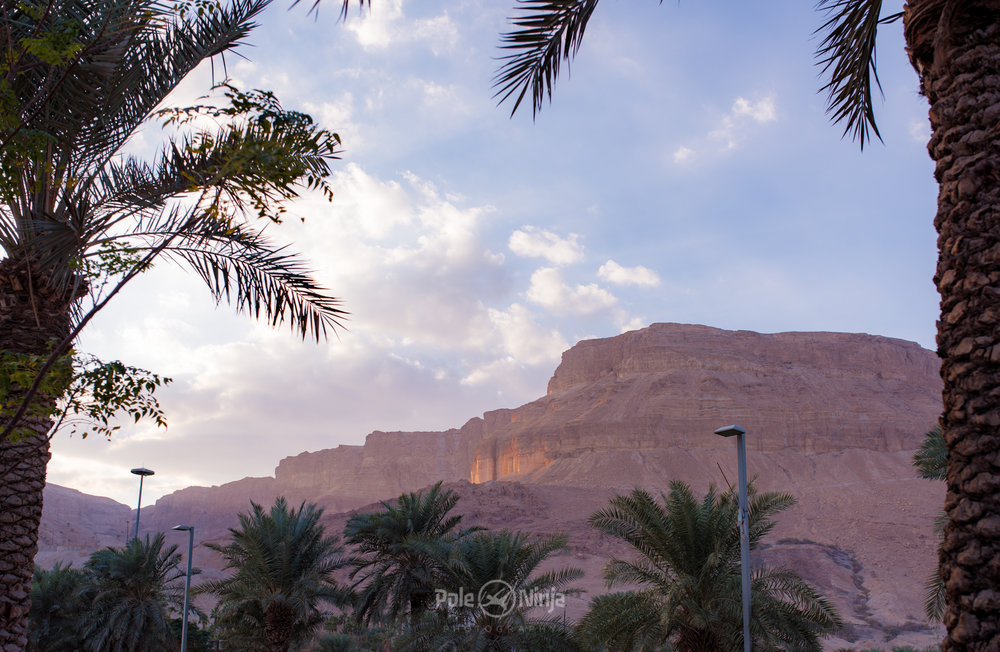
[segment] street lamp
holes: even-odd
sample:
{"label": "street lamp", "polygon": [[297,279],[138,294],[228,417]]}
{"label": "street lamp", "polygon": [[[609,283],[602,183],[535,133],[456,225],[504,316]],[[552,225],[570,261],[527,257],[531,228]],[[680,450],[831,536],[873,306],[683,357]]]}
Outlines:
{"label": "street lamp", "polygon": [[194,526],[184,525],[177,525],[171,529],[179,531],[187,531],[189,535],[189,544],[187,560],[187,569],[185,585],[182,627],[182,631],[181,652],[187,652],[187,634],[189,603],[190,585],[191,579],[193,546]]}
{"label": "street lamp", "polygon": [[751,601],[748,519],[748,509],[746,460],[745,429],[736,425],[731,425],[714,430],[716,435],[726,437],[737,436],[738,464],[739,499],[738,508],[738,525],[740,533],[741,554],[743,635],[745,652],[751,651],[750,625]]}
{"label": "street lamp", "polygon": [[139,494],[138,498],[136,520],[135,525],[134,538],[138,539],[139,525],[139,519],[141,507],[141,500],[142,488],[144,477],[154,475],[154,471],[143,467],[139,467],[131,469],[131,473],[140,476]]}

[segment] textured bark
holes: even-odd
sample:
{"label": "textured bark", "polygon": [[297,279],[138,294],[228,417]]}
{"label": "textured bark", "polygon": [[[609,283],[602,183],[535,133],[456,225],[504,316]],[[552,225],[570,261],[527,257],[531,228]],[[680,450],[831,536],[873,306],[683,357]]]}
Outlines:
{"label": "textured bark", "polygon": [[270,603],[266,610],[264,632],[265,638],[272,652],[288,652],[296,621],[296,614],[293,608],[279,601]]}
{"label": "textured bark", "polygon": [[[35,435],[0,442],[0,652],[13,652],[25,649],[27,617],[30,606],[30,590],[45,481],[46,466],[50,456],[48,440],[45,435],[51,424],[47,418],[24,419],[21,425],[33,430]],[[50,350],[52,341],[62,339],[70,331],[69,294],[48,288],[37,273],[31,275],[27,261],[9,258],[0,261],[0,351],[28,354],[42,354]],[[5,426],[10,415],[0,414],[0,427]],[[52,402],[54,397],[42,395],[37,400]]]}
{"label": "textured bark", "polygon": [[927,148],[936,164],[935,176],[940,185],[936,226],[938,232],[939,260],[935,279],[941,298],[941,317],[938,323],[938,350],[942,360],[941,374],[944,382],[942,424],[948,449],[946,510],[949,516],[940,558],[947,597],[944,650],[1000,650],[1000,0],[911,0],[906,7],[904,23],[910,59],[921,78],[921,90],[930,102],[931,139]]}

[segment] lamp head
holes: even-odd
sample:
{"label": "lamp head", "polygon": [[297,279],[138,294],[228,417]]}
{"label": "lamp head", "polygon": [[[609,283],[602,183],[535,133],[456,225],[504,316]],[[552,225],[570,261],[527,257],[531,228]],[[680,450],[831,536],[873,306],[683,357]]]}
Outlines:
{"label": "lamp head", "polygon": [[143,476],[150,476],[154,475],[154,471],[150,469],[142,467],[139,467],[131,469],[131,473],[136,475]]}
{"label": "lamp head", "polygon": [[744,428],[734,424],[735,425],[725,426],[714,431],[714,434],[725,437],[731,437],[737,435],[745,435],[746,431]]}
{"label": "lamp head", "polygon": [[192,531],[194,530],[194,526],[186,525],[178,525],[171,528],[172,530],[183,531]]}

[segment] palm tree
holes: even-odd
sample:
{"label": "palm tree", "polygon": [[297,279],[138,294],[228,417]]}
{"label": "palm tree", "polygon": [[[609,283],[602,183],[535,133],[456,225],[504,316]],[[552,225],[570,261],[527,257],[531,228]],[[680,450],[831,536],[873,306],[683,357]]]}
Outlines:
{"label": "palm tree", "polygon": [[83,648],[83,642],[78,629],[85,606],[81,595],[87,579],[85,571],[57,563],[49,570],[36,567],[33,577],[31,610],[29,615],[28,642],[27,651],[32,652],[57,652]]}
{"label": "palm tree", "polygon": [[443,604],[427,612],[415,627],[403,634],[396,643],[399,650],[476,650],[500,652],[510,650],[578,650],[571,637],[571,629],[561,618],[566,594],[580,592],[566,587],[584,574],[577,568],[567,568],[535,575],[539,566],[554,554],[566,549],[567,536],[545,536],[530,538],[524,534],[503,531],[477,533],[458,542],[449,560],[450,581],[441,588],[456,596],[476,596],[472,601],[456,600],[454,605]]}
{"label": "palm tree", "polygon": [[356,580],[354,587],[361,589],[356,606],[358,617],[365,622],[396,619],[405,614],[415,621],[432,604],[435,588],[443,586],[447,576],[444,564],[454,544],[479,528],[456,530],[461,521],[461,516],[447,515],[460,499],[452,490],[443,490],[440,481],[428,490],[400,495],[395,504],[383,501],[381,511],[351,515],[344,528],[345,541],[356,547],[351,578]]}
{"label": "palm tree", "polygon": [[[284,110],[271,94],[226,88],[222,106],[159,114],[155,108],[198,63],[239,45],[270,0],[235,0],[205,3],[201,10],[174,14],[172,4],[152,0],[5,0],[0,15],[0,65],[13,72],[0,79],[0,309],[0,511],[5,517],[0,540],[0,649],[24,648],[31,579],[49,450],[48,435],[57,400],[72,382],[71,347],[81,328],[126,283],[164,255],[190,267],[207,283],[213,295],[275,325],[287,322],[301,335],[323,336],[344,314],[312,279],[297,258],[267,242],[251,217],[280,219],[282,203],[304,187],[330,192],[323,181],[340,142],[336,135],[317,128],[307,115]],[[152,163],[120,152],[130,137],[154,117],[169,119],[179,128]],[[220,125],[215,131],[197,126],[206,122]],[[37,33],[53,37],[39,43]]]}
{"label": "palm tree", "polygon": [[[740,536],[737,524],[737,502],[732,492],[720,495],[712,487],[700,503],[685,482],[673,481],[660,504],[644,490],[636,489],[629,495],[613,497],[608,507],[594,514],[589,522],[604,534],[623,540],[639,553],[633,562],[612,558],[604,572],[609,587],[626,584],[638,587],[636,591],[604,595],[592,601],[591,609],[578,625],[578,635],[586,646],[616,650],[657,650],[669,643],[684,651],[737,650],[743,648],[740,555]],[[821,651],[820,639],[842,625],[835,608],[792,571],[759,567],[752,571],[751,634],[754,648]],[[752,550],[775,525],[771,517],[795,503],[791,494],[751,492],[749,507],[749,535]]]}
{"label": "palm tree", "polygon": [[148,534],[144,540],[134,538],[123,548],[105,548],[94,553],[86,563],[87,583],[83,594],[89,605],[80,622],[80,633],[84,640],[84,649],[96,652],[160,652],[178,645],[171,635],[167,615],[168,606],[179,611],[183,600],[182,594],[184,571],[180,568],[181,556],[176,553],[177,545],[164,547],[165,536],[161,533],[150,539]]}
{"label": "palm tree", "polygon": [[306,642],[325,619],[319,608],[320,603],[343,605],[349,601],[350,593],[338,586],[332,575],[347,563],[336,537],[327,537],[319,520],[323,511],[315,505],[303,503],[296,509],[290,508],[283,497],[279,497],[269,511],[254,502],[250,513],[239,515],[240,529],[230,529],[231,541],[227,545],[207,544],[222,555],[233,575],[228,578],[200,585],[197,590],[214,594],[219,598],[217,624],[226,634],[229,644],[240,650],[268,650],[272,652],[287,652],[292,643]]}
{"label": "palm tree", "polygon": [[[1000,236],[994,226],[1000,194],[996,171],[1000,165],[1000,139],[995,138],[997,94],[1000,75],[1000,6],[996,0],[906,0],[898,12],[882,17],[882,0],[820,0],[817,7],[825,15],[817,53],[826,79],[829,115],[862,145],[879,135],[872,102],[872,88],[879,85],[875,64],[876,32],[880,26],[902,18],[907,54],[919,78],[921,93],[929,100],[931,135],[928,147],[940,187],[935,226],[938,232],[939,255],[935,282],[941,297],[937,341],[944,384],[942,427],[948,452],[946,511],[949,517],[940,556],[947,597],[945,650],[1000,647],[1000,609],[994,597],[1000,589],[1000,578],[993,561],[1000,557],[1000,476],[994,457],[1000,445],[1000,392],[995,392],[1000,346],[1000,295],[995,290],[1000,269]],[[514,31],[501,36],[501,47],[508,51],[494,81],[500,101],[512,100],[514,112],[528,96],[535,113],[551,95],[561,61],[574,57],[598,0],[518,0]]]}

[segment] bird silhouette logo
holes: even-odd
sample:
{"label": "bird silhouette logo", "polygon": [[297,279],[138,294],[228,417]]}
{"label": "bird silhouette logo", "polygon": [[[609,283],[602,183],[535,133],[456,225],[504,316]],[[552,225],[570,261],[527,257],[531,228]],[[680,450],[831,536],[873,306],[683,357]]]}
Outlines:
{"label": "bird silhouette logo", "polygon": [[487,616],[498,619],[507,616],[515,608],[516,598],[514,588],[503,580],[491,580],[483,585],[478,592],[478,605]]}

